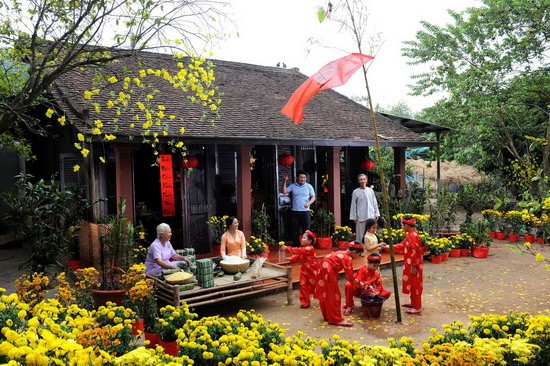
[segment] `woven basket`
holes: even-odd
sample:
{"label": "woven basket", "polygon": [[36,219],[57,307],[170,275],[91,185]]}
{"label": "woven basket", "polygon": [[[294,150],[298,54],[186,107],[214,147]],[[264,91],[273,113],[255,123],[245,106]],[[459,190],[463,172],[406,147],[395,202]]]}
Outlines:
{"label": "woven basket", "polygon": [[[165,281],[167,283],[173,285],[181,285],[191,283],[193,280],[193,275],[183,272],[179,272],[166,276]],[[186,278],[182,279],[176,279],[170,277],[178,277],[182,275],[191,275]]]}

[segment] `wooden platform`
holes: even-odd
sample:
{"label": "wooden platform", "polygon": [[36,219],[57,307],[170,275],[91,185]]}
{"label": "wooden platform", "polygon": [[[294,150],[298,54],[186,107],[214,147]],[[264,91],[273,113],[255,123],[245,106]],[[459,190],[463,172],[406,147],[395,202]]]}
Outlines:
{"label": "wooden platform", "polygon": [[[268,262],[284,266],[291,266],[292,270],[292,282],[295,289],[299,284],[299,278],[301,263],[297,262],[293,263],[289,262],[290,254],[285,255],[286,260],[279,263],[279,258],[278,247],[274,246],[270,246],[270,251],[268,255]],[[320,259],[332,252],[340,249],[336,248],[332,248],[330,249],[316,249],[317,257]],[[382,257],[381,268],[389,267],[391,263],[390,254],[388,253],[381,253]],[[365,257],[359,257],[353,261],[354,271],[358,270],[359,267],[365,263]],[[400,264],[403,260],[403,255],[399,254],[395,254],[396,263]],[[215,257],[213,253],[197,255],[197,258]]]}
{"label": "wooden platform", "polygon": [[239,280],[235,281],[232,274],[214,278],[214,287],[203,288],[198,286],[189,290],[181,290],[179,285],[171,285],[155,277],[150,277],[154,282],[157,291],[156,296],[159,301],[176,306],[180,306],[183,301],[190,307],[196,307],[215,304],[250,297],[258,296],[280,291],[287,291],[287,302],[292,305],[292,292],[293,284],[291,267],[265,262],[262,268],[259,277],[252,278],[250,271],[244,272]]}

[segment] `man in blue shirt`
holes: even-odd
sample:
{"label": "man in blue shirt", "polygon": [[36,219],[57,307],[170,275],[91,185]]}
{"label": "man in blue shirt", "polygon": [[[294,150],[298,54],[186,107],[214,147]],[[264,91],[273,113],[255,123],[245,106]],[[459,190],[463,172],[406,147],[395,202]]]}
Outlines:
{"label": "man in blue shirt", "polygon": [[301,170],[297,172],[297,182],[291,184],[287,187],[288,176],[284,174],[283,178],[282,193],[287,194],[292,193],[292,238],[294,247],[300,247],[300,237],[306,230],[310,230],[311,221],[310,208],[311,204],[315,201],[315,193],[312,185],[306,182],[307,176],[305,172]]}

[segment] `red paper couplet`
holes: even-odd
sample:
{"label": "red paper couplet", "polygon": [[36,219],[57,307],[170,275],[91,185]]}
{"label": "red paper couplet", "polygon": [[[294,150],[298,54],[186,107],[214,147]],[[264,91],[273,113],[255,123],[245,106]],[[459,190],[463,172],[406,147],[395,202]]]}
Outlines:
{"label": "red paper couplet", "polygon": [[162,215],[165,217],[171,217],[175,216],[175,206],[174,183],[173,175],[172,158],[171,154],[160,154],[159,157],[160,179],[161,187],[161,197]]}

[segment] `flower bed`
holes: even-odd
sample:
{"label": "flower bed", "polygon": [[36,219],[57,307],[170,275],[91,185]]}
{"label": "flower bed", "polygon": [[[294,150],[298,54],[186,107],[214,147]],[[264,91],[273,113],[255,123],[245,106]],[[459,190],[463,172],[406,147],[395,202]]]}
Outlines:
{"label": "flower bed", "polygon": [[315,339],[302,332],[287,336],[284,329],[253,311],[240,311],[235,317],[225,318],[214,316],[197,319],[184,307],[178,310],[187,314],[185,325],[175,330],[178,339],[179,355],[174,357],[165,354],[161,348],[147,349],[136,344],[137,337],[131,334],[133,311],[115,306],[108,306],[97,311],[86,311],[74,305],[64,306],[54,298],[43,300],[32,307],[18,300],[16,294],[0,297],[0,363],[27,364],[100,364],[131,365],[186,364],[205,365],[232,364],[262,365],[305,364],[365,365],[370,364],[473,364],[477,365],[500,364],[546,364],[550,358],[550,316],[513,313],[506,315],[486,315],[470,317],[471,323],[466,326],[459,322],[443,326],[443,334],[432,328],[432,336],[426,344],[416,346],[412,338],[389,339],[389,346],[369,345],[343,340],[337,333],[328,339]]}

